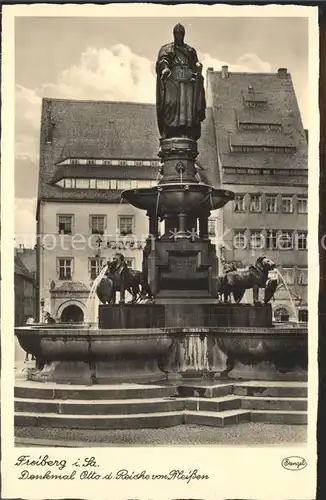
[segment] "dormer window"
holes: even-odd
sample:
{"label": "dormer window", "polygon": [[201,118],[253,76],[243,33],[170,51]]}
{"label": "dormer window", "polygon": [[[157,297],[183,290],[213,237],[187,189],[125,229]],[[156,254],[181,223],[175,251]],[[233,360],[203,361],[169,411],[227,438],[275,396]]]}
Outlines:
{"label": "dormer window", "polygon": [[248,86],[248,91],[251,92],[253,92],[253,86],[251,85]]}

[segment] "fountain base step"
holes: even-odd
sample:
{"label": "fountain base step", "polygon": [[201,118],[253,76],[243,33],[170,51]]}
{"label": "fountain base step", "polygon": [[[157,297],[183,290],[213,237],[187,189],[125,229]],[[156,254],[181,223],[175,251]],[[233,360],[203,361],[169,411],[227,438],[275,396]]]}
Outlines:
{"label": "fountain base step", "polygon": [[116,415],[80,415],[46,414],[41,415],[37,413],[20,412],[15,415],[15,425],[27,427],[33,426],[44,427],[80,429],[95,429],[99,430],[116,429],[162,428],[184,424],[184,411],[166,412],[160,412],[124,415],[120,414]]}
{"label": "fountain base step", "polygon": [[232,410],[228,411],[223,411],[219,412],[209,411],[206,412],[202,411],[187,411],[185,414],[185,423],[188,424],[204,425],[209,426],[223,427],[227,425],[232,425],[250,421],[250,412],[243,410]]}
{"label": "fountain base step", "polygon": [[170,427],[185,424],[191,424],[221,427],[246,422],[261,422],[277,424],[307,424],[307,384],[296,382],[285,382],[251,381],[210,382],[206,380],[169,383],[163,385],[119,384],[115,386],[73,386],[36,383],[25,381],[17,382],[15,389],[15,426],[22,427],[87,429],[129,429]]}
{"label": "fountain base step", "polygon": [[82,400],[86,402],[108,400],[123,400],[173,397],[177,394],[177,390],[175,386],[147,384],[127,384],[120,383],[115,385],[111,384],[106,386],[92,385],[87,386],[83,385],[60,384],[48,383],[46,384],[22,380],[16,383],[14,391],[15,398],[23,398],[49,400],[54,400],[58,399],[62,400],[77,401]]}

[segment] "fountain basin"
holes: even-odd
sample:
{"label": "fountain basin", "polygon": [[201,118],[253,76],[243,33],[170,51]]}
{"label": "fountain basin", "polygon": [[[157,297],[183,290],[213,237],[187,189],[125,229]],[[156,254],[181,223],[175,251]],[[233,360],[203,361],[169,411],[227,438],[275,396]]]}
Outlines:
{"label": "fountain basin", "polygon": [[168,377],[177,378],[183,377],[198,378],[206,377],[251,380],[307,380],[308,352],[307,329],[298,327],[270,328],[198,326],[113,330],[82,328],[69,329],[55,328],[45,328],[33,325],[14,329],[21,346],[25,351],[35,355],[37,360],[37,368],[29,372],[28,379],[40,382],[50,382],[74,384],[107,384],[119,382],[158,382]]}
{"label": "fountain basin", "polygon": [[215,210],[222,207],[228,202],[234,199],[234,193],[226,190],[214,188],[207,184],[174,182],[148,188],[143,188],[126,190],[121,193],[121,197],[137,208],[156,214],[161,217],[171,216],[181,213],[188,213],[196,209],[203,211]]}
{"label": "fountain basin", "polygon": [[308,336],[306,328],[296,327],[272,328],[210,327],[167,329],[173,331],[174,341],[170,349],[166,369],[192,378],[206,375],[231,379],[254,380],[307,380],[308,356]]}
{"label": "fountain basin", "polygon": [[164,379],[166,375],[159,369],[158,362],[172,344],[172,340],[167,333],[161,330],[103,330],[86,327],[64,328],[60,325],[52,328],[41,325],[31,325],[14,329],[21,348],[36,357],[36,369],[31,370],[28,375],[28,379],[40,382],[50,382],[74,384],[106,384],[120,382],[152,382]]}

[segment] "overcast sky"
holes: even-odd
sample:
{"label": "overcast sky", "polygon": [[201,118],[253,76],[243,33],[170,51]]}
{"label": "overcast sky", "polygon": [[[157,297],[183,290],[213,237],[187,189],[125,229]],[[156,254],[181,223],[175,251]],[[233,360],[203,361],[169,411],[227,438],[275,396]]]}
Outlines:
{"label": "overcast sky", "polygon": [[16,45],[15,72],[16,83],[16,234],[34,232],[34,210],[37,191],[40,115],[42,97],[53,97],[83,99],[96,99],[144,102],[155,102],[155,78],[153,64],[161,45],[172,40],[172,30],[177,21],[186,26],[186,41],[196,48],[204,67],[212,66],[219,71],[222,64],[228,64],[231,71],[274,72],[281,67],[286,67],[292,76],[304,124],[308,128],[307,96],[308,92],[308,21],[304,18],[164,18],[106,18],[22,17],[15,20]]}

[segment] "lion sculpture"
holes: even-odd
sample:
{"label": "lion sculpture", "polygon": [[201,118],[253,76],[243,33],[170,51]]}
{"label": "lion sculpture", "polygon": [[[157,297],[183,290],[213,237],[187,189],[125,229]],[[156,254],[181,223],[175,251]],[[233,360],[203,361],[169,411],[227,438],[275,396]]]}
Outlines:
{"label": "lion sculpture", "polygon": [[253,304],[259,304],[259,289],[264,288],[265,290],[264,303],[268,303],[274,295],[277,285],[277,280],[273,279],[269,279],[269,273],[276,268],[275,262],[264,255],[261,255],[256,261],[255,265],[250,265],[244,269],[234,269],[234,264],[230,267],[224,266],[223,273],[218,279],[218,283],[217,285],[219,297],[224,296],[224,302],[228,302],[232,293],[235,302],[240,303],[247,289],[253,289]]}
{"label": "lion sculpture", "polygon": [[96,292],[99,299],[103,304],[114,304],[116,301],[116,293],[120,291],[120,303],[125,303],[125,292],[128,291],[132,296],[131,303],[136,303],[140,300],[153,300],[151,292],[142,272],[138,270],[134,270],[129,268],[122,253],[116,253],[113,257],[107,264],[107,270],[104,277],[100,282],[97,288]]}

